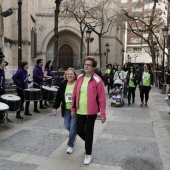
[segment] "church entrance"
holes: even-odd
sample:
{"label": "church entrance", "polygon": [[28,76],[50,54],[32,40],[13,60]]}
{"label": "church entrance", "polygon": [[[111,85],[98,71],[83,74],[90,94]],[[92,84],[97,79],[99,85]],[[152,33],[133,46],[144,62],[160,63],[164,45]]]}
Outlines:
{"label": "church entrance", "polygon": [[69,67],[73,67],[73,62],[74,64],[73,57],[73,51],[71,47],[68,45],[66,44],[62,46],[59,51],[59,56],[58,63],[59,67],[61,67],[65,69],[65,70],[69,68]]}

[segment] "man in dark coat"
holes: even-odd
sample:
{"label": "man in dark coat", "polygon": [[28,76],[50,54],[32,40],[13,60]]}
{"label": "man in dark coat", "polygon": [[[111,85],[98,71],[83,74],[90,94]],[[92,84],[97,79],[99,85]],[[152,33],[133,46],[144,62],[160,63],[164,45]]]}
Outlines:
{"label": "man in dark coat", "polygon": [[[33,70],[33,88],[41,89],[41,87],[43,83],[44,80],[45,82],[44,74],[42,69],[43,65],[43,60],[41,59],[37,59],[36,64],[36,65]],[[40,113],[40,112],[37,107],[37,103],[38,105],[37,101],[34,101],[34,112],[39,113]],[[43,106],[43,102],[44,101],[40,100],[40,109],[45,109],[47,108]]]}

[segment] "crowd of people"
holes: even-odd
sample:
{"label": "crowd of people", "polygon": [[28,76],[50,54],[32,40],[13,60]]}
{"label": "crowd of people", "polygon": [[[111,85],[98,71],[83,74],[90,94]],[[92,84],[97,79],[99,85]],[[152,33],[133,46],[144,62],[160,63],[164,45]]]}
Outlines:
{"label": "crowd of people", "polygon": [[141,107],[146,106],[148,105],[149,93],[149,92],[153,85],[153,74],[151,70],[150,64],[144,64],[143,67],[136,68],[132,65],[128,65],[126,62],[124,65],[125,66],[117,65],[115,62],[112,67],[112,64],[108,64],[104,75],[103,78],[104,84],[107,86],[108,94],[114,89],[114,82],[119,79],[120,80],[122,81],[123,91],[124,97],[127,97],[128,99],[128,105],[135,102],[135,95],[136,87],[139,87],[140,93],[140,97],[141,101],[140,105]]}
{"label": "crowd of people", "polygon": [[[106,98],[104,86],[107,86],[107,91],[109,95],[115,88],[114,84],[118,79],[121,83],[121,87],[123,87],[123,97],[127,97],[128,101],[128,105],[135,102],[135,96],[136,88],[139,87],[141,101],[140,106],[142,107],[148,105],[149,93],[153,85],[153,74],[149,64],[144,64],[142,67],[136,68],[132,65],[126,63],[122,66],[116,63],[112,64],[107,64],[105,72],[103,76],[95,59],[91,57],[87,57],[84,61],[83,68],[83,74],[77,75],[75,68],[69,68],[63,73],[63,68],[60,68],[55,76],[56,84],[59,87],[53,105],[52,114],[56,115],[59,107],[61,106],[61,112],[64,119],[64,126],[69,132],[69,138],[67,144],[67,148],[66,152],[69,154],[73,153],[77,134],[85,143],[85,155],[84,164],[87,165],[91,163],[92,159],[92,151],[94,127],[97,115],[100,111],[100,119],[103,124],[106,120]],[[33,116],[29,109],[30,101],[26,101],[24,97],[24,90],[29,88],[28,85],[29,81],[28,80],[29,75],[28,73],[29,63],[26,61],[22,61],[20,66],[16,72],[12,77],[13,81],[16,86],[17,94],[21,100],[20,106],[16,113],[16,119],[24,119],[20,112],[25,109],[24,114],[27,116]],[[52,61],[48,60],[43,71],[43,59],[37,59],[36,64],[33,70],[33,88],[37,89],[41,89],[42,85],[51,86],[53,82]],[[5,94],[5,74],[4,69],[7,63],[4,59],[4,55],[0,53],[0,96]],[[48,109],[49,105],[48,101],[41,99],[35,100],[33,112],[38,113],[42,112],[39,109]],[[161,88],[161,82],[162,76],[158,74],[159,87]],[[158,71],[158,73],[162,73],[162,71]],[[39,108],[38,107],[38,100],[39,102]],[[25,101],[25,107],[23,106]]]}
{"label": "crowd of people", "polygon": [[[87,165],[91,163],[92,159],[92,153],[93,137],[95,121],[98,113],[100,112],[100,119],[103,124],[106,120],[106,100],[104,88],[104,84],[101,77],[94,73],[97,67],[97,63],[95,59],[88,56],[84,61],[84,73],[78,76],[74,68],[69,68],[65,72],[63,78],[62,73],[63,69],[59,69],[56,75],[56,83],[59,87],[56,95],[55,100],[52,111],[53,115],[57,115],[57,109],[61,106],[61,111],[64,118],[64,125],[69,132],[69,139],[67,144],[67,148],[66,152],[69,154],[73,153],[76,135],[79,135],[85,143],[85,155],[84,164]],[[29,75],[28,73],[29,63],[26,61],[22,61],[20,66],[16,72],[12,77],[13,81],[16,86],[17,94],[21,98],[21,103],[19,108],[16,112],[16,119],[23,119],[21,112],[23,109],[24,101],[25,103],[25,110],[24,112],[25,116],[33,116],[29,109],[30,101],[25,100],[25,95],[24,91],[28,89],[28,79]],[[33,70],[33,89],[41,89],[42,85],[46,85],[51,86],[53,74],[52,73],[52,61],[47,61],[44,71],[43,68],[43,59],[37,59],[36,64]],[[4,69],[6,65],[6,61],[2,57],[0,60],[0,95],[5,94],[5,73]],[[46,109],[50,105],[40,97],[39,102],[39,109],[38,106],[38,102],[36,99],[34,102],[34,107],[33,112],[40,113],[40,109]],[[8,121],[12,121],[11,120],[7,118]]]}

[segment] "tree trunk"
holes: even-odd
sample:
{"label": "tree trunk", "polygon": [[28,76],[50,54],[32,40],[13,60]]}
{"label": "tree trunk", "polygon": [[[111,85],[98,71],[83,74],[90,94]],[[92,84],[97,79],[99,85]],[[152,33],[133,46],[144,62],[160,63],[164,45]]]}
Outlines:
{"label": "tree trunk", "polygon": [[80,49],[80,68],[82,68],[83,62],[83,34],[81,34],[81,38]]}
{"label": "tree trunk", "polygon": [[98,34],[99,44],[99,55],[100,63],[99,64],[101,69],[102,67],[102,58],[101,45],[101,34]]}

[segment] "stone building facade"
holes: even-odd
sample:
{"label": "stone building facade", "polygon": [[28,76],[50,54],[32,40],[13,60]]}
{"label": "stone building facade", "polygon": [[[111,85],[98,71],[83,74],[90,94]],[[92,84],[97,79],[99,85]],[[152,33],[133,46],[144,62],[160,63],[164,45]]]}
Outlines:
{"label": "stone building facade", "polygon": [[[44,1],[40,0],[23,0],[22,3],[22,59],[28,61],[31,69],[35,64],[35,61],[39,58],[44,59],[44,64],[48,59],[53,60],[54,42],[54,20],[55,0],[48,0]],[[2,48],[6,59],[9,63],[8,68],[17,68],[18,60],[18,36],[17,13],[17,9],[18,7],[17,0],[0,0],[0,12],[7,10],[9,8],[13,8],[14,12],[11,16],[4,18],[0,15],[0,45]],[[81,37],[78,23],[76,22],[74,18],[69,19],[60,17],[59,18],[59,66],[61,61],[65,68],[69,66],[76,68],[80,68],[80,37]],[[106,62],[106,56],[103,55],[106,50],[105,44],[108,43],[110,44],[110,51],[108,54],[108,63],[112,63],[116,62],[121,65],[122,61],[122,52],[124,35],[124,31],[117,26],[114,26],[112,30],[102,36],[102,40],[101,44],[102,48],[102,66],[104,70]],[[90,35],[95,39],[90,45],[90,55],[95,57],[99,61],[98,37],[94,32]],[[83,52],[86,57],[87,45],[84,37]],[[74,0],[70,1],[63,1],[63,3],[71,2],[74,3]]]}

